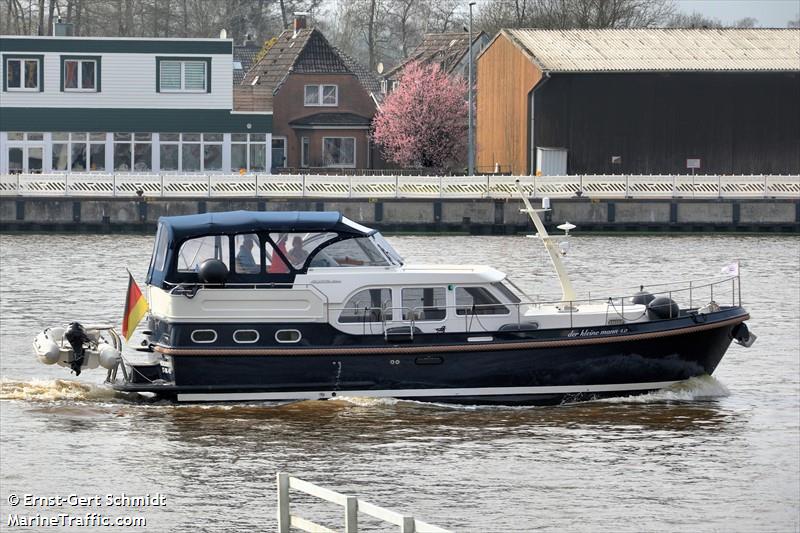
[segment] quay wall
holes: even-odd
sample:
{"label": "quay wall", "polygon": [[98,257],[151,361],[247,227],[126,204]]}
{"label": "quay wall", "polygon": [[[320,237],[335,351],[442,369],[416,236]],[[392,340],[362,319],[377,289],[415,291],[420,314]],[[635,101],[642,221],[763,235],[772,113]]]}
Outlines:
{"label": "quay wall", "polygon": [[[0,197],[0,231],[153,232],[159,216],[180,215],[242,209],[246,210],[305,211],[338,210],[348,217],[372,227],[391,232],[457,232],[481,234],[508,234],[533,231],[526,214],[519,212],[520,200],[486,199],[305,199],[274,200],[254,199],[140,198],[20,197]],[[576,224],[580,231],[616,231],[771,232],[800,233],[800,199],[675,199],[667,200],[570,198],[551,200],[552,211],[545,213],[545,221],[551,228],[566,221]]]}

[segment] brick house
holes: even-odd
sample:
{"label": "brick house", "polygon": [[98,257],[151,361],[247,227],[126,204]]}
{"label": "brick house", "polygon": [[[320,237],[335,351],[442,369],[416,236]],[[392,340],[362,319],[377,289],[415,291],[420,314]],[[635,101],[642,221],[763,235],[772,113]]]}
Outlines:
{"label": "brick house", "polygon": [[380,165],[378,150],[370,143],[369,132],[372,119],[377,109],[380,85],[373,75],[340,50],[332,46],[317,28],[305,28],[304,18],[297,17],[293,29],[285,31],[266,44],[261,56],[234,90],[235,110],[242,112],[273,112],[272,165],[277,172],[281,168],[369,169]]}

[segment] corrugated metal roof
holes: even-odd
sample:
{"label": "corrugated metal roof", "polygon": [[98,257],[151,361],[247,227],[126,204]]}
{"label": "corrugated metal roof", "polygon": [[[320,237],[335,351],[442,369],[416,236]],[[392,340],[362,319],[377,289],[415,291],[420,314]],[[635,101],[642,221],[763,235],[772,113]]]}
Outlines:
{"label": "corrugated metal roof", "polygon": [[790,29],[636,29],[568,30],[509,29],[501,31],[529,54],[543,70],[555,72],[681,71],[800,71],[800,30]]}

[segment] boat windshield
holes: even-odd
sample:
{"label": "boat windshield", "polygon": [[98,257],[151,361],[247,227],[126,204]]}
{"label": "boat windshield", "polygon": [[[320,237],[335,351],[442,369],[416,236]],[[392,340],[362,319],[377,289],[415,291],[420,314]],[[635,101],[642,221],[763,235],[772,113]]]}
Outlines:
{"label": "boat windshield", "polygon": [[381,252],[394,264],[400,266],[404,265],[404,259],[379,232],[374,232],[370,238]]}
{"label": "boat windshield", "polygon": [[337,241],[324,247],[315,255],[310,264],[311,268],[324,267],[380,266],[391,266],[391,262],[374,243],[370,237],[358,237]]}
{"label": "boat windshield", "polygon": [[[303,267],[308,257],[319,247],[325,243],[337,237],[337,234],[332,232],[316,232],[290,233],[270,233],[270,238],[277,246],[283,254],[289,261],[295,269],[299,269]],[[268,258],[271,264],[268,272],[278,272],[284,262],[279,257],[269,252],[270,258]]]}
{"label": "boat windshield", "polygon": [[502,293],[509,303],[521,303],[523,299],[529,300],[526,294],[508,279],[498,282],[493,282],[492,286]]}

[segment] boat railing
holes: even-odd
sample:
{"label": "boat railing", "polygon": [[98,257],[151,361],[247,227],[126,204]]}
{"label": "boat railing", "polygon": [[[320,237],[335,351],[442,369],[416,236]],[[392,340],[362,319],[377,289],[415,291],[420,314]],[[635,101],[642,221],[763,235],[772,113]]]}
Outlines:
{"label": "boat railing", "polygon": [[[498,302],[483,304],[444,304],[428,306],[343,306],[331,305],[326,294],[314,284],[280,283],[236,283],[216,284],[194,283],[171,283],[170,294],[182,294],[191,298],[201,289],[217,289],[226,287],[288,290],[303,288],[311,290],[323,301],[329,323],[374,325],[380,324],[380,332],[387,336],[387,330],[393,326],[409,327],[409,336],[413,338],[415,326],[419,323],[431,324],[442,323],[454,316],[464,316],[465,330],[469,331],[474,323],[492,317],[515,315],[517,325],[520,329],[525,324],[527,310],[549,307],[557,308],[560,313],[569,313],[571,328],[574,323],[574,318],[583,306],[606,304],[610,319],[621,323],[632,322],[640,318],[628,318],[624,307],[632,305],[631,300],[635,294],[630,292],[583,298],[569,301],[535,299],[516,302]],[[638,292],[654,288],[661,290],[647,291],[655,297],[663,296],[675,301],[681,307],[688,310],[694,310],[712,302],[724,305],[741,306],[741,288],[739,275],[718,279],[719,276],[681,282],[651,284],[634,286]],[[363,316],[363,320],[341,321],[342,313],[347,312]],[[509,309],[508,313],[495,312],[501,308]],[[672,306],[665,306],[672,318]],[[431,314],[442,318],[430,319]],[[375,315],[379,320],[370,320]]]}
{"label": "boat railing", "polygon": [[[698,283],[714,280],[712,283],[717,284],[727,282],[732,278],[736,278],[738,276],[729,276],[713,275],[705,277],[667,281],[658,283],[652,283],[614,286],[610,287],[604,287],[603,290],[607,292],[613,291],[620,293],[623,291],[639,291],[645,288],[651,289],[661,287],[677,286],[679,287],[683,286],[688,287],[692,286],[699,287]],[[591,299],[591,290],[588,296]]]}
{"label": "boat railing", "polygon": [[[480,321],[494,317],[514,316],[519,330],[526,324],[527,310],[554,307],[561,313],[569,313],[571,328],[574,323],[574,317],[585,306],[606,304],[608,324],[610,319],[621,324],[639,320],[644,312],[631,319],[625,313],[626,304],[630,308],[634,305],[631,301],[635,293],[626,294],[571,300],[537,300],[513,302],[499,302],[483,304],[467,304],[421,306],[332,306],[328,309],[338,320],[345,311],[364,317],[362,321],[353,320],[349,324],[381,324],[385,335],[388,325],[409,326],[412,339],[415,325],[419,323],[434,324],[443,323],[450,318],[463,316],[467,333],[475,323],[482,327]],[[671,286],[667,284],[640,285],[635,287],[638,292],[655,287],[668,287],[659,291],[647,291],[654,297],[665,297],[676,302],[684,310],[693,311],[712,302],[719,305],[741,306],[740,277],[733,276],[705,283],[708,278],[686,281],[685,285]],[[672,306],[665,305],[669,318],[677,318],[672,316]],[[507,313],[495,312],[502,308],[508,309]],[[442,318],[429,319],[432,314]],[[379,320],[367,320],[376,316]]]}

